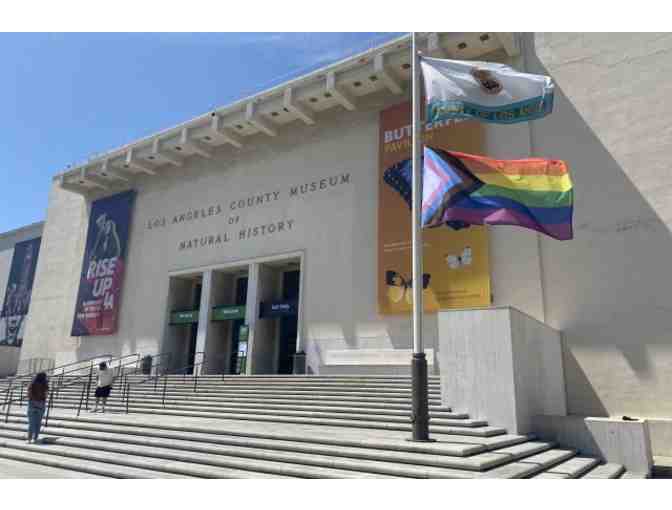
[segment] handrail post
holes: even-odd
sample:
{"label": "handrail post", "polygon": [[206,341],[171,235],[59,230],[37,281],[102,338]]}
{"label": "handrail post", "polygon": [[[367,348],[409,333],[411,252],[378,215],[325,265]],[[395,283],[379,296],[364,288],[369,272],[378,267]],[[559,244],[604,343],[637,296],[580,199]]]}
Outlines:
{"label": "handrail post", "polygon": [[167,378],[165,378],[164,381],[163,395],[162,402],[164,409],[165,407],[165,402],[167,387]]}
{"label": "handrail post", "polygon": [[129,412],[130,391],[131,390],[130,385],[130,383],[127,383],[126,386],[126,414],[130,413]]}
{"label": "handrail post", "polygon": [[10,395],[9,401],[7,402],[5,419],[5,423],[9,422],[8,421],[9,416],[12,402],[13,398],[14,391],[12,388]]}
{"label": "handrail post", "polygon": [[53,405],[54,395],[55,389],[52,389],[48,403],[47,411],[46,415],[45,424],[44,423],[45,429],[48,425],[48,423],[52,406]]}
{"label": "handrail post", "polygon": [[90,391],[92,381],[93,371],[93,363],[91,363],[89,374],[87,389],[86,398],[86,408],[88,411],[89,407],[89,403]]}
{"label": "handrail post", "polygon": [[81,395],[80,396],[80,400],[78,408],[77,415],[79,417],[81,412],[81,408],[84,401],[84,394],[86,390],[88,393],[88,383],[84,383],[82,389]]}

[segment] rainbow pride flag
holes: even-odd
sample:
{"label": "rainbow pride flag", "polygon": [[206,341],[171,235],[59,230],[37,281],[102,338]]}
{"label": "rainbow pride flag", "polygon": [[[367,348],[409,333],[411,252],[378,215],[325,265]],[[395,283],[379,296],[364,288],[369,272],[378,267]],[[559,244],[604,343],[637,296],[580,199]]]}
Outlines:
{"label": "rainbow pride flag", "polygon": [[559,240],[572,240],[573,187],[567,166],[563,161],[536,158],[516,160],[500,160],[457,152],[442,151],[426,147],[423,168],[423,226],[436,226],[449,222],[463,222],[467,224],[514,225],[538,231]]}
{"label": "rainbow pride flag", "polygon": [[[451,151],[446,151],[424,147],[423,178],[422,227],[436,227],[446,224],[453,228],[463,228],[469,225],[514,225],[534,230],[559,240],[572,240],[573,188],[567,166],[563,161],[534,158],[517,160],[501,160]],[[410,207],[410,160],[404,160],[385,171],[385,181],[400,193]]]}

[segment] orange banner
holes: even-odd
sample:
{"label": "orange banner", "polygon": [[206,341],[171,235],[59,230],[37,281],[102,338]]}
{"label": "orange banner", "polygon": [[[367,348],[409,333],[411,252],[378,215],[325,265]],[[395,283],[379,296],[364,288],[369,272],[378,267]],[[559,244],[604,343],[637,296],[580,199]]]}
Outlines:
{"label": "orange banner", "polygon": [[[386,109],[380,115],[379,171],[378,254],[378,304],[380,314],[406,313],[412,311],[411,214],[409,208],[398,192],[384,181],[384,172],[394,164],[411,156],[411,120],[410,103],[406,102]],[[423,261],[423,284],[424,308],[426,312],[435,312],[443,308],[464,308],[486,306],[491,303],[488,243],[488,233],[485,227],[474,226],[457,231],[444,226],[423,231],[424,256]],[[425,133],[425,142],[442,149],[477,154],[483,154],[484,126],[477,121],[465,121],[457,124],[427,126]]]}

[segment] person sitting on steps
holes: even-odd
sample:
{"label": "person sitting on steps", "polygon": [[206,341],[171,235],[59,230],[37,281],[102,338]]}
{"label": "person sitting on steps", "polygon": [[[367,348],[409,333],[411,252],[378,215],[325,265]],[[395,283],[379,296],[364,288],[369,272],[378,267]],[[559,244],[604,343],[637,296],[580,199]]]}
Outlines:
{"label": "person sitting on steps", "polygon": [[109,369],[106,363],[102,361],[99,366],[97,386],[95,392],[96,401],[95,406],[92,412],[97,412],[100,399],[102,399],[102,412],[105,413],[106,403],[111,391],[114,378],[113,375],[113,370]]}

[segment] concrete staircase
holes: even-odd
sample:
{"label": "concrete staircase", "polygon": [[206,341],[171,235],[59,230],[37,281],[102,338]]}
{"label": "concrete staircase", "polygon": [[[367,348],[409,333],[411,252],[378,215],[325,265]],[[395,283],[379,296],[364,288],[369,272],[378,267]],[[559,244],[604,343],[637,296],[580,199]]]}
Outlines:
{"label": "concrete staircase", "polygon": [[397,477],[426,478],[617,478],[627,474],[621,465],[605,464],[532,437],[512,434],[441,406],[439,378],[430,378],[431,433],[436,443],[409,443],[410,385],[409,377],[383,376],[257,376],[251,377],[223,376],[169,376],[163,405],[163,381],[156,387],[150,382],[132,387],[128,415],[119,385],[115,387],[105,415],[85,412],[78,418],[72,409],[80,402],[81,386],[63,388],[55,402],[48,427],[43,430],[45,444],[25,444],[26,419],[21,408],[13,408],[7,423],[0,419],[0,463],[5,459],[107,477],[128,478],[204,477],[209,478],[378,478]]}

